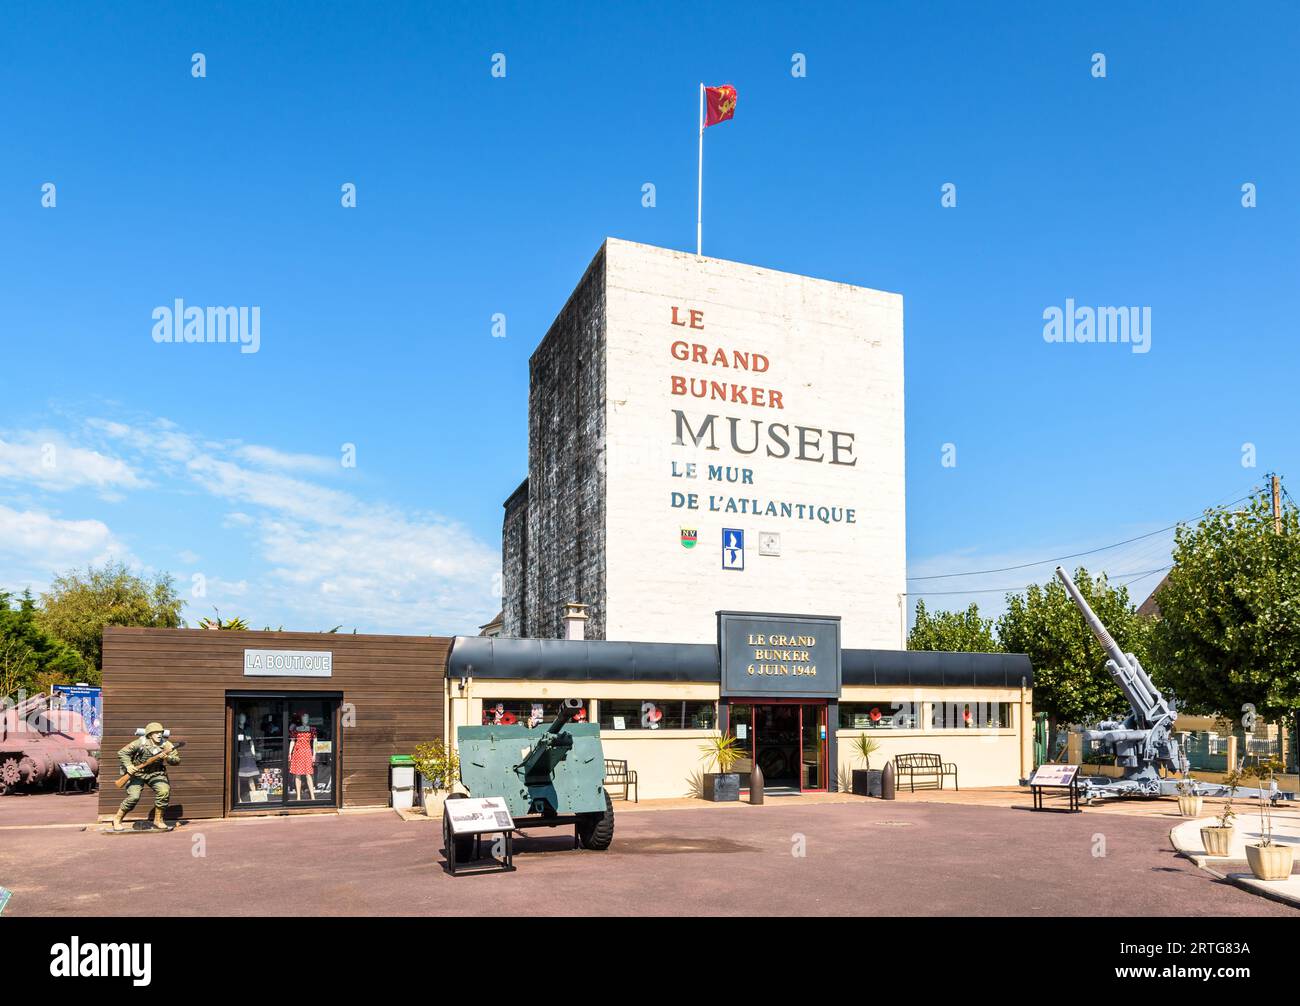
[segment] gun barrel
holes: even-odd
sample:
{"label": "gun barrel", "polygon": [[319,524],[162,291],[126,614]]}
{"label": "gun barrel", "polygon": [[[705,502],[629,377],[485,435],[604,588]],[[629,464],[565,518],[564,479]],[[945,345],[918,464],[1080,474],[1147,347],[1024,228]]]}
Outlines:
{"label": "gun barrel", "polygon": [[1080,610],[1091,632],[1106,651],[1109,658],[1120,667],[1128,667],[1128,659],[1101,621],[1084,598],[1077,587],[1062,567],[1058,566],[1055,571],[1057,576],[1076,605]]}
{"label": "gun barrel", "polygon": [[582,700],[575,698],[569,698],[561,701],[558,714],[548,728],[548,733],[557,734],[563,727],[582,707]]}

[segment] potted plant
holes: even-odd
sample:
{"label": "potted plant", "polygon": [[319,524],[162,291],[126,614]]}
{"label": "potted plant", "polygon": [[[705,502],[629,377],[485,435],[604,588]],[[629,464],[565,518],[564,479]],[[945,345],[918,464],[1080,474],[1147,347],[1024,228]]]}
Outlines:
{"label": "potted plant", "polygon": [[851,771],[851,790],[854,794],[859,795],[879,797],[881,793],[881,774],[879,770],[872,770],[870,766],[871,756],[880,750],[880,743],[864,732],[858,735],[852,746],[853,752],[864,762],[864,769]]}
{"label": "potted plant", "polygon": [[1259,805],[1261,842],[1246,845],[1247,861],[1256,879],[1272,881],[1288,879],[1291,875],[1293,863],[1293,846],[1274,843],[1272,839],[1271,817],[1272,799],[1265,793],[1266,787],[1271,790],[1276,774],[1282,766],[1273,759],[1262,760],[1254,772],[1259,782],[1258,807]]}
{"label": "potted plant", "polygon": [[1219,815],[1217,825],[1202,827],[1200,831],[1204,848],[1208,856],[1227,857],[1231,838],[1234,830],[1233,820],[1236,816],[1232,806],[1234,793],[1242,778],[1240,770],[1233,769],[1226,774],[1224,783],[1229,792]]}
{"label": "potted plant", "polygon": [[718,772],[704,772],[701,793],[703,799],[715,802],[739,801],[740,775],[730,770],[746,753],[739,740],[729,732],[711,738],[700,748],[704,756],[705,767],[716,765]]}
{"label": "potted plant", "polygon": [[439,739],[432,742],[417,745],[412,755],[412,761],[421,777],[423,803],[426,815],[430,817],[441,817],[448,793],[459,778],[459,752]]}
{"label": "potted plant", "polygon": [[1178,804],[1181,815],[1185,818],[1195,818],[1201,816],[1203,804],[1203,799],[1197,791],[1197,784],[1189,770],[1176,785],[1178,796]]}

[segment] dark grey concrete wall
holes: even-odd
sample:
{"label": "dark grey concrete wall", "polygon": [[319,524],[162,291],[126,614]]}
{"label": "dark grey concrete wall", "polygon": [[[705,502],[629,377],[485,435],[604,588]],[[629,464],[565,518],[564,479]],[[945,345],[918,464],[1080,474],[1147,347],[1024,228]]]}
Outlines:
{"label": "dark grey concrete wall", "polygon": [[529,471],[526,509],[515,500],[507,510],[503,532],[503,635],[559,638],[563,636],[562,609],[565,602],[576,601],[589,605],[586,637],[604,639],[605,615],[605,402],[606,373],[605,254],[603,245],[530,360],[529,437]]}
{"label": "dark grey concrete wall", "polygon": [[503,635],[518,636],[525,619],[528,558],[528,484],[526,480],[504,504],[502,547],[502,599]]}

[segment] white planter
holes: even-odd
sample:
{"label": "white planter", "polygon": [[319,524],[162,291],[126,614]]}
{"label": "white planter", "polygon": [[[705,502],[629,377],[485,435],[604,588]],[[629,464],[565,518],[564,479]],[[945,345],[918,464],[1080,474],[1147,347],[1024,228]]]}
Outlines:
{"label": "white planter", "polygon": [[1289,845],[1274,844],[1269,846],[1251,845],[1246,846],[1247,859],[1252,872],[1257,879],[1269,881],[1285,880],[1291,877],[1293,862],[1293,848]]}
{"label": "white planter", "polygon": [[431,789],[425,789],[422,794],[425,816],[441,818],[443,814],[443,807],[448,795],[448,791],[435,791]]}
{"label": "white planter", "polygon": [[1197,818],[1202,814],[1203,797],[1192,795],[1180,795],[1178,798],[1178,804],[1181,815],[1185,818]]}
{"label": "white planter", "polygon": [[1208,826],[1200,829],[1203,845],[1208,856],[1225,857],[1229,854],[1230,843],[1234,828],[1230,827]]}

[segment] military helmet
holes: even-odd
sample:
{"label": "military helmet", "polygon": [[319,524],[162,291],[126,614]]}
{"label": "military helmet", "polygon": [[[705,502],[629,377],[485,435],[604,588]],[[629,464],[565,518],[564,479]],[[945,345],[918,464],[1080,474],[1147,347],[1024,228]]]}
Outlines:
{"label": "military helmet", "polygon": [[154,733],[165,733],[165,730],[162,724],[154,720],[146,725],[143,732],[146,737]]}

